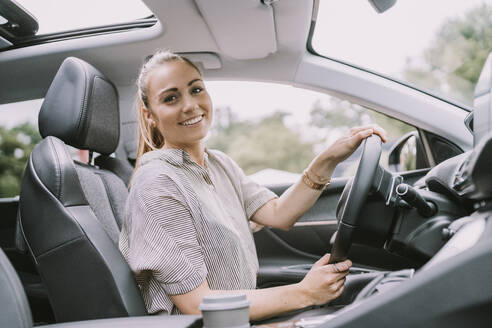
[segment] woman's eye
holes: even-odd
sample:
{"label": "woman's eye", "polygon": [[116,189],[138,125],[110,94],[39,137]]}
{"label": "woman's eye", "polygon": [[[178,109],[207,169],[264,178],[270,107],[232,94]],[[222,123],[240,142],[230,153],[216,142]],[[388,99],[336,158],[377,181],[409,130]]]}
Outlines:
{"label": "woman's eye", "polygon": [[164,98],[164,102],[167,103],[171,102],[177,99],[178,98],[174,95],[169,95],[171,96],[168,96]]}
{"label": "woman's eye", "polygon": [[192,94],[195,94],[200,93],[203,89],[204,88],[198,87],[194,87],[192,90]]}

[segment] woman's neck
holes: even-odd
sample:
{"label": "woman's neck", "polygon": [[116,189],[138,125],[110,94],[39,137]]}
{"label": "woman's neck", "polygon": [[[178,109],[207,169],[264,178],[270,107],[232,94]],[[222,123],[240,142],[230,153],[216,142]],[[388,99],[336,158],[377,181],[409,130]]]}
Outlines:
{"label": "woman's neck", "polygon": [[203,167],[205,166],[204,157],[205,147],[203,143],[201,142],[191,145],[174,145],[166,142],[163,147],[165,149],[181,149],[187,152],[193,161],[194,161],[198,164]]}

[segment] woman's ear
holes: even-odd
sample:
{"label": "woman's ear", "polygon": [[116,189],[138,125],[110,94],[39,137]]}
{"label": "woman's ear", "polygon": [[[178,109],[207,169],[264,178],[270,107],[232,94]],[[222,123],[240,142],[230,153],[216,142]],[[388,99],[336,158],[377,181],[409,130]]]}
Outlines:
{"label": "woman's ear", "polygon": [[150,112],[150,111],[143,106],[142,105],[141,109],[147,122],[150,127],[155,127],[156,125],[155,121],[154,121]]}

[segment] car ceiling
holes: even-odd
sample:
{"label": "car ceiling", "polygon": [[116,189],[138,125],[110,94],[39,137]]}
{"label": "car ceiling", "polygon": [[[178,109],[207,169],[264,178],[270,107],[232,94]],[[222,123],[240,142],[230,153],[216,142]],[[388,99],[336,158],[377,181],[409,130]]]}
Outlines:
{"label": "car ceiling", "polygon": [[273,81],[284,83],[292,83],[299,63],[306,51],[306,44],[313,12],[313,1],[285,0],[276,1],[271,5],[264,4],[260,1],[244,0],[143,0],[160,22],[150,28],[138,29],[117,33],[97,35],[8,50],[0,53],[0,104],[45,97],[44,96],[61,62],[68,56],[75,56],[90,62],[105,74],[120,88],[134,84],[138,69],[146,56],[158,49],[169,49],[175,52],[186,53],[204,69],[207,79],[231,79]]}

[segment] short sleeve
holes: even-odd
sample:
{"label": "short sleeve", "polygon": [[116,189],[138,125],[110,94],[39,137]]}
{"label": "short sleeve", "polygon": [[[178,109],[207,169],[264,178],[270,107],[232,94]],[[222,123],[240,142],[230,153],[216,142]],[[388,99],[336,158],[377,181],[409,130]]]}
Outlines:
{"label": "short sleeve", "polygon": [[134,272],[139,273],[151,271],[154,277],[169,295],[184,294],[198,287],[206,279],[207,272],[201,247],[198,241],[195,225],[188,206],[184,198],[173,181],[167,175],[161,175],[149,181],[134,185],[130,193],[129,200],[133,205],[129,205],[129,212],[132,217],[131,230],[129,234],[128,261]]}
{"label": "short sleeve", "polygon": [[233,171],[234,176],[236,176],[242,196],[243,204],[246,213],[246,217],[250,220],[257,210],[270,200],[279,197],[274,192],[254,181],[244,173],[244,172],[233,160],[224,153],[214,150],[214,154],[223,158],[224,164],[228,169]]}
{"label": "short sleeve", "polygon": [[239,168],[241,171],[242,176],[241,183],[241,188],[243,192],[245,211],[246,209],[247,218],[250,219],[254,215],[256,211],[266,203],[272,199],[279,197],[266,187],[260,185],[249,177],[245,175],[243,171]]}

